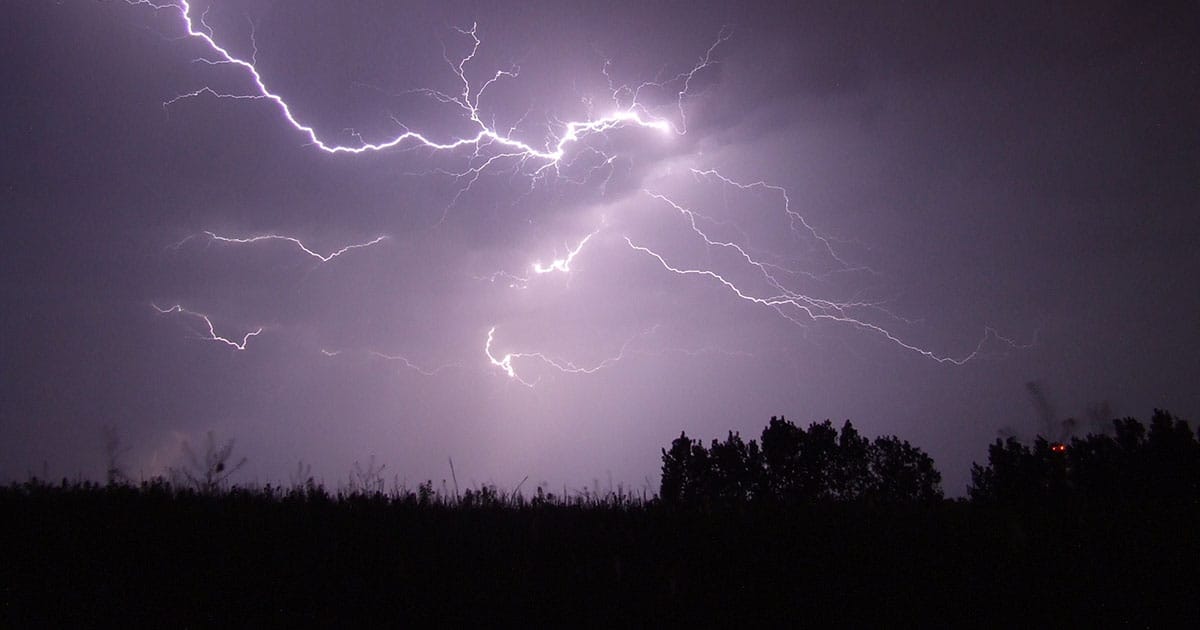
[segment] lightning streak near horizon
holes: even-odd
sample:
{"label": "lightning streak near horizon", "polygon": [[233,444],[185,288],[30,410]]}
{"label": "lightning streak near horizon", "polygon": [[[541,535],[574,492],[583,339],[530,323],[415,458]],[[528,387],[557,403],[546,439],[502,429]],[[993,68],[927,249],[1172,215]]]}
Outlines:
{"label": "lightning streak near horizon", "polygon": [[168,308],[164,309],[153,303],[151,305],[155,310],[161,314],[177,313],[190,316],[201,320],[206,324],[208,336],[201,339],[219,342],[227,345],[239,351],[245,350],[250,338],[254,337],[262,333],[264,329],[260,326],[257,330],[248,333],[244,335],[240,343],[231,339],[216,334],[214,325],[209,317],[204,314],[188,310],[177,304]]}

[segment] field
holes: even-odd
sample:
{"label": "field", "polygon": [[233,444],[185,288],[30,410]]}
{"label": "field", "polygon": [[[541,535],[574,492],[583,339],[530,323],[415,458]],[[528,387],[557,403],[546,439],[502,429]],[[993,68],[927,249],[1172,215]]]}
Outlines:
{"label": "field", "polygon": [[411,493],[331,495],[318,487],[239,489],[206,494],[158,483],[135,486],[28,482],[0,490],[5,560],[0,565],[0,619],[5,627],[121,625],[138,627],[257,626],[292,621],[344,625],[504,623],[593,625],[685,623],[795,625],[830,624],[940,625],[1046,623],[1064,627],[1093,622],[1140,626],[1200,620],[1197,610],[1200,511],[1193,504],[1146,510],[1018,509],[948,500],[925,506],[834,504],[784,507],[760,505],[676,507],[622,497],[526,498],[476,492],[469,498]]}

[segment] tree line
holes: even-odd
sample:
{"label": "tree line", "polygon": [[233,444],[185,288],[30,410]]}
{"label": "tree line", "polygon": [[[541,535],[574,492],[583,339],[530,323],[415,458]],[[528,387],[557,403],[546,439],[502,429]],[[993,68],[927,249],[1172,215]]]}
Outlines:
{"label": "tree line", "polygon": [[927,503],[942,499],[941,478],[931,457],[918,448],[894,436],[879,437],[872,441],[861,435],[848,420],[838,431],[830,421],[814,423],[805,429],[781,417],[772,417],[758,440],[744,441],[738,433],[730,432],[724,442],[714,439],[709,447],[682,434],[662,454],[661,501],[669,504],[763,502],[790,504],[836,501],[866,501],[888,503]]}
{"label": "tree line", "polygon": [[1187,422],[1156,408],[1148,427],[1134,418],[1114,419],[1112,434],[1090,434],[1063,442],[1050,442],[1039,435],[1030,447],[1011,437],[989,445],[987,466],[973,465],[968,493],[971,499],[979,502],[1026,505],[1061,503],[1100,505],[1195,504],[1200,502],[1200,443]]}
{"label": "tree line", "polygon": [[[928,504],[942,500],[941,476],[929,454],[894,435],[868,440],[847,420],[839,430],[828,420],[803,428],[781,417],[772,417],[758,440],[746,440],[733,431],[723,440],[714,439],[707,445],[682,433],[662,453],[660,499],[664,504],[684,506],[759,503],[787,505],[850,502],[878,504]],[[973,502],[1025,506],[1055,503],[1100,505],[1160,503],[1193,504],[1200,502],[1200,443],[1187,422],[1156,408],[1148,427],[1134,418],[1114,419],[1111,431],[1052,442],[1039,435],[1029,446],[1012,437],[990,444],[986,465],[973,464],[968,495]]]}
{"label": "tree line", "polygon": [[[783,505],[846,503],[929,505],[943,500],[942,477],[928,453],[895,435],[867,439],[847,419],[839,430],[828,420],[802,427],[782,417],[772,417],[757,439],[744,440],[737,431],[707,444],[682,433],[661,451],[662,463],[658,502],[676,506],[724,506],[747,503]],[[967,495],[975,503],[1026,506],[1057,504],[1121,505],[1172,504],[1200,505],[1200,428],[1194,433],[1187,422],[1156,408],[1148,425],[1132,417],[1113,419],[1107,431],[1052,441],[1039,434],[1029,445],[1012,436],[996,440],[987,447],[987,463],[973,463]],[[233,439],[219,443],[210,431],[202,455],[183,443],[188,466],[171,469],[171,480],[157,478],[151,481],[208,494],[225,493],[231,476],[247,462],[245,458],[233,458]],[[373,457],[364,469],[356,461],[347,487],[338,494],[384,495],[385,480]],[[518,489],[506,494],[491,486],[463,494],[433,491],[432,480],[421,484],[422,495],[441,495],[440,504],[455,504],[467,497],[491,504],[487,496],[508,497],[501,504],[523,505]],[[131,485],[119,460],[123,452],[115,428],[107,427],[104,431],[108,486]],[[648,486],[636,502],[636,495],[620,487],[614,492],[582,493],[583,504],[615,502],[618,506],[655,500]],[[293,476],[291,490],[313,492],[319,485],[302,462]],[[534,504],[572,502],[566,494],[556,498],[539,488]],[[413,494],[396,487],[397,495]]]}

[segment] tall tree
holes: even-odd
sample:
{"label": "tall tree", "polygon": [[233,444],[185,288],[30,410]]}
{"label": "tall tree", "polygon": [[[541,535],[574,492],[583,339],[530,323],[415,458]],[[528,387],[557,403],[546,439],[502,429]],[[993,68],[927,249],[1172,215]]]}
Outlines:
{"label": "tall tree", "polygon": [[869,462],[871,487],[868,492],[870,497],[882,503],[926,503],[935,502],[942,499],[941,474],[935,467],[933,459],[921,450],[894,436],[878,437],[871,445]]}
{"label": "tall tree", "polygon": [[940,476],[929,456],[919,449],[894,437],[880,438],[872,442],[860,434],[848,420],[838,432],[830,421],[811,424],[806,430],[780,417],[772,417],[761,436],[761,446],[754,440],[746,442],[736,433],[730,431],[724,441],[713,439],[709,448],[683,434],[663,450],[661,497],[664,502],[689,504],[702,503],[730,504],[751,500],[790,504],[869,500],[888,503],[936,501],[941,498]]}
{"label": "tall tree", "polygon": [[1050,442],[1039,436],[1030,448],[1011,438],[1003,442],[998,440],[988,448],[988,465],[973,464],[969,494],[973,500],[1014,504],[1042,503],[1069,500],[1101,505],[1193,502],[1200,501],[1200,445],[1187,423],[1162,410],[1155,410],[1149,429],[1134,418],[1114,419],[1114,436],[1091,434],[1066,443]]}

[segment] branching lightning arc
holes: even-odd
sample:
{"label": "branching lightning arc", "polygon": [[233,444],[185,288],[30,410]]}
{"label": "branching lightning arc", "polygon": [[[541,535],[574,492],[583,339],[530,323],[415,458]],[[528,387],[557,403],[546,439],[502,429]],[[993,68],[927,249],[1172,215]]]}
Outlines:
{"label": "branching lightning arc", "polygon": [[[452,175],[468,179],[454,199],[470,188],[482,172],[500,163],[532,164],[533,176],[554,174],[573,143],[621,127],[640,128],[671,136],[687,134],[686,102],[698,73],[720,62],[714,59],[718,47],[732,35],[724,29],[700,59],[689,69],[662,81],[641,83],[635,86],[613,84],[608,62],[601,69],[608,82],[612,107],[604,116],[558,123],[547,142],[540,146],[515,137],[515,127],[504,131],[486,123],[479,103],[489,88],[498,82],[517,78],[520,69],[498,70],[477,87],[467,77],[467,66],[474,61],[482,43],[476,27],[455,30],[470,41],[470,52],[456,61],[444,56],[462,91],[451,93],[428,89],[415,90],[459,111],[476,129],[464,137],[436,138],[398,122],[401,132],[393,136],[370,142],[355,134],[357,142],[343,145],[324,136],[315,126],[297,118],[291,105],[270,87],[257,66],[257,46],[249,58],[241,58],[219,43],[203,15],[195,16],[189,0],[159,3],[152,0],[125,0],[130,4],[176,13],[186,37],[203,43],[209,56],[200,60],[206,64],[231,66],[246,75],[254,87],[245,93],[226,93],[205,86],[167,100],[163,106],[198,97],[264,101],[276,108],[283,120],[323,153],[359,154],[418,147],[447,152],[470,148],[469,167]],[[904,341],[899,335],[859,314],[872,309],[894,318],[878,302],[824,300],[787,287],[784,277],[815,274],[762,259],[746,244],[711,238],[697,219],[703,216],[660,193],[645,191],[649,198],[667,205],[686,219],[688,228],[709,248],[727,252],[756,272],[768,290],[758,292],[731,279],[730,274],[706,267],[690,267],[670,262],[667,256],[626,234],[621,237],[629,249],[653,259],[665,272],[710,280],[740,300],[770,308],[790,322],[800,325],[824,321],[847,325],[879,336],[892,344],[938,362],[959,365],[978,357],[989,338],[1013,347],[1017,344],[988,328],[973,351],[961,357],[946,356]],[[868,267],[852,265],[839,255],[833,244],[793,208],[787,189],[761,181],[741,183],[713,169],[691,171],[697,177],[745,191],[759,190],[781,195],[783,212],[793,234],[815,240],[841,271],[870,271]],[[527,387],[536,384],[519,376],[513,361],[530,358],[566,374],[589,374],[611,365],[625,356],[629,341],[617,355],[589,368],[534,352],[497,355],[493,352],[496,330],[494,325],[488,332],[483,351],[491,366]],[[213,241],[242,244],[270,241],[287,241],[324,264],[348,251],[375,245],[387,237],[351,245],[328,254],[319,253],[295,238],[273,234],[239,238],[204,232]],[[571,273],[571,264],[602,228],[598,228],[579,239],[566,255],[547,264],[536,261],[528,267],[534,274]],[[652,86],[674,94],[674,112],[669,119],[657,116],[638,99],[643,91]],[[176,306],[166,310],[154,307],[163,313],[176,312],[204,319],[211,338],[241,350],[261,329],[245,336],[241,343],[217,336],[208,317]],[[489,279],[507,278],[513,287],[524,287],[531,277],[497,271]],[[380,358],[403,361],[410,368],[430,376],[445,368],[424,369],[399,356],[372,352]]]}
{"label": "branching lightning arc", "polygon": [[[387,240],[388,236],[380,236],[365,242],[348,245],[327,254],[322,254],[312,249],[303,242],[295,237],[273,234],[266,234],[249,237],[234,237],[219,235],[211,231],[204,231],[203,236],[207,237],[210,241],[233,244],[252,244],[275,241],[291,243],[305,254],[322,262],[326,263],[350,251],[369,247]],[[193,237],[188,237],[172,247],[176,250]]]}
{"label": "branching lightning arc", "polygon": [[484,351],[491,364],[500,369],[510,378],[528,387],[533,387],[538,380],[532,382],[525,380],[517,374],[513,361],[517,359],[534,359],[560,372],[568,374],[591,374],[611,366],[625,358],[627,351],[634,340],[653,331],[646,331],[626,341],[615,356],[606,358],[592,366],[581,366],[569,361],[552,358],[540,352],[507,353],[498,358],[492,351],[496,329],[495,325],[488,330]]}
{"label": "branching lightning arc", "polygon": [[178,313],[202,320],[205,324],[207,329],[207,337],[203,337],[203,339],[222,343],[240,351],[245,350],[250,338],[257,336],[263,332],[263,328],[260,327],[254,331],[245,334],[240,342],[221,336],[216,334],[214,325],[208,315],[188,310],[179,305],[175,305],[164,309],[152,303],[152,307],[161,314]]}

